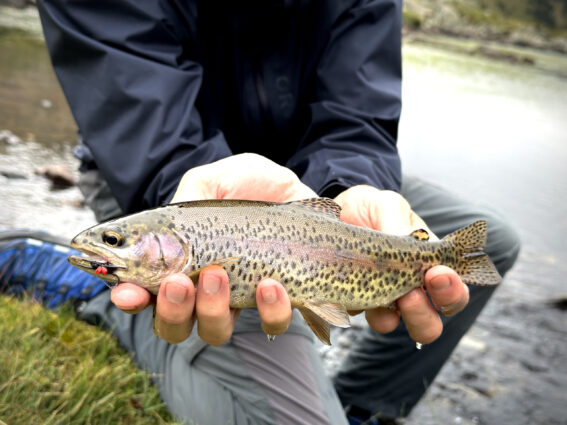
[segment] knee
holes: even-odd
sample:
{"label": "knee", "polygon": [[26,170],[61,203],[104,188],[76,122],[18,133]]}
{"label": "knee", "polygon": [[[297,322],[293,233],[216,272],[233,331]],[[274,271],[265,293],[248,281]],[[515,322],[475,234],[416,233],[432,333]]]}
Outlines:
{"label": "knee", "polygon": [[489,256],[502,276],[514,265],[520,251],[521,243],[519,235],[509,222],[497,212],[490,210],[483,211],[483,219],[487,221],[488,232],[487,237],[487,243],[485,251]]}

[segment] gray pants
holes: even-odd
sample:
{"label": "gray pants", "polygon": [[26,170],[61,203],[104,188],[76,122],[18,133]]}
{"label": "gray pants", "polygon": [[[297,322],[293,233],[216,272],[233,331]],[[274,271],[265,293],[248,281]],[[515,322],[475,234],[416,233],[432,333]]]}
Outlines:
{"label": "gray pants", "polygon": [[[421,397],[459,341],[472,324],[493,292],[493,288],[471,287],[471,300],[465,310],[454,317],[444,318],[444,332],[438,340],[419,351],[401,324],[395,332],[383,335],[367,329],[356,342],[333,382],[324,372],[314,344],[314,337],[295,311],[290,329],[270,343],[262,332],[257,311],[249,309],[242,311],[230,341],[220,347],[207,346],[195,333],[182,344],[172,345],[152,335],[152,313],[150,308],[135,316],[124,314],[110,303],[108,291],[91,300],[81,314],[83,319],[111,328],[123,347],[134,354],[135,361],[151,373],[163,399],[173,414],[187,422],[201,425],[218,424],[347,424],[342,405],[353,405],[387,417],[406,416]],[[436,187],[413,178],[404,178],[402,193],[417,213],[426,221],[433,232],[442,237],[478,219],[487,220],[489,229],[486,251],[502,275],[513,265],[519,251],[518,237],[502,218],[488,208],[466,202]],[[104,209],[109,211],[108,198],[104,203]],[[93,199],[92,206],[96,208],[97,200]]]}

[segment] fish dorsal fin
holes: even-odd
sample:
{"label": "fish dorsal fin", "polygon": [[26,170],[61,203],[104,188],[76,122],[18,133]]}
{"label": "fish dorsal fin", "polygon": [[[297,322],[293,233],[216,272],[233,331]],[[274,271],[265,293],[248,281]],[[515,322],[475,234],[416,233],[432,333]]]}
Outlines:
{"label": "fish dorsal fin", "polygon": [[329,198],[322,197],[320,198],[310,198],[296,201],[292,201],[287,204],[291,205],[298,206],[320,214],[326,215],[332,218],[336,219],[340,218],[341,209],[340,205],[333,200]]}
{"label": "fish dorsal fin", "polygon": [[419,241],[428,241],[430,237],[428,232],[424,229],[420,229],[413,231],[409,236]]}
{"label": "fish dorsal fin", "polygon": [[350,322],[348,313],[346,310],[341,304],[324,302],[319,303],[311,301],[306,301],[299,309],[306,322],[318,338],[326,345],[330,345],[330,324],[341,327],[350,327]]}

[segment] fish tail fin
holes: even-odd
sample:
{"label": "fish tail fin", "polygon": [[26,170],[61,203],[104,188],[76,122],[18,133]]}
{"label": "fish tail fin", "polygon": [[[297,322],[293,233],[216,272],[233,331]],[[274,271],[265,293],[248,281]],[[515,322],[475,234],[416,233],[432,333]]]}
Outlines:
{"label": "fish tail fin", "polygon": [[483,251],[486,245],[487,233],[487,225],[486,221],[478,221],[445,237],[443,240],[448,242],[455,246],[457,253],[457,259],[455,267],[455,271],[459,274],[464,283],[469,285],[484,286],[491,286],[499,284],[502,278],[487,254]]}

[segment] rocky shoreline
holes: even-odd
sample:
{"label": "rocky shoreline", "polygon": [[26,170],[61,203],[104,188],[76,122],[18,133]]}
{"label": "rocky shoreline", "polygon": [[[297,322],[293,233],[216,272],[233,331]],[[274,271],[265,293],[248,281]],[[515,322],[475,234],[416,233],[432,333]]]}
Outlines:
{"label": "rocky shoreline", "polygon": [[[410,38],[416,34],[427,35],[442,35],[464,39],[495,42],[511,46],[533,48],[567,54],[567,25],[560,28],[551,28],[543,23],[525,18],[521,19],[507,16],[495,8],[489,9],[479,7],[479,1],[471,0],[452,1],[444,0],[405,0],[403,13],[404,31]],[[567,14],[567,9],[562,13]],[[565,16],[561,19],[567,20]]]}
{"label": "rocky shoreline", "polygon": [[[404,0],[403,21],[404,39],[410,42],[414,40],[427,41],[438,35],[462,39],[495,42],[505,45],[519,47],[527,47],[535,49],[567,54],[567,28],[559,30],[554,29],[532,22],[514,20],[476,7],[471,0],[459,2],[451,2],[447,0]],[[37,10],[32,0],[0,0],[0,29],[13,29],[22,31],[35,37],[43,38]],[[499,55],[493,55],[489,50],[485,55],[498,59]]]}

